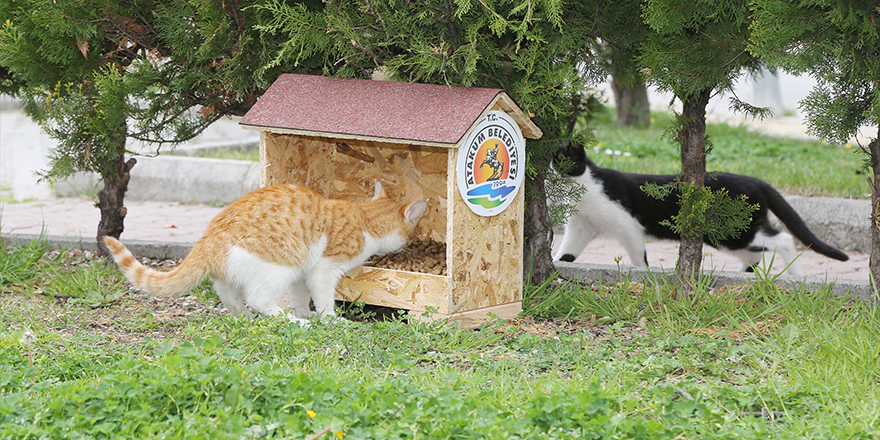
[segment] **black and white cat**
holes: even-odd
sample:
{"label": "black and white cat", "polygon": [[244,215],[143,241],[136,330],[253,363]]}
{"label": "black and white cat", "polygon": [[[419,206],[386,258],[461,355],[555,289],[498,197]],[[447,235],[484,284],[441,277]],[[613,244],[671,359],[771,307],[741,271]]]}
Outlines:
{"label": "black and white cat", "polygon": [[[566,174],[587,189],[577,206],[577,213],[568,219],[563,240],[554,260],[573,262],[591,240],[601,235],[610,236],[618,240],[627,252],[632,264],[644,267],[648,264],[645,245],[646,235],[662,239],[680,239],[670,228],[659,223],[678,213],[679,207],[674,192],[663,200],[654,199],[639,188],[646,183],[666,184],[676,180],[678,175],[652,175],[627,173],[597,166],[587,155],[583,145],[576,144],[562,150],[553,162],[558,170],[561,156],[568,158],[574,165]],[[758,204],[758,210],[753,213],[751,225],[737,237],[722,240],[720,250],[735,256],[743,262],[742,270],[749,271],[761,262],[763,252],[774,253],[790,265],[787,272],[794,275],[800,274],[795,260],[798,254],[791,234],[774,229],[768,218],[768,209],[774,213],[793,235],[814,251],[840,261],[849,260],[846,254],[821,241],[811,232],[797,213],[786,201],[783,196],[766,182],[752,177],[727,173],[706,174],[705,185],[715,190],[726,188],[731,197],[746,195],[750,204]]]}

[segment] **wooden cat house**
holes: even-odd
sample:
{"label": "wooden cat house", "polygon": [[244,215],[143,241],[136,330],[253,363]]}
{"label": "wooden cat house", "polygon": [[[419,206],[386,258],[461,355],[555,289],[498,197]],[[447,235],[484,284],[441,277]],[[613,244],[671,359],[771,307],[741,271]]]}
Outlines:
{"label": "wooden cat house", "polygon": [[378,180],[392,197],[413,200],[426,200],[428,208],[418,227],[417,246],[368,264],[343,277],[337,289],[337,299],[411,310],[411,317],[433,319],[450,317],[469,327],[477,324],[490,314],[509,319],[521,312],[523,268],[523,212],[526,138],[539,138],[542,133],[503,90],[286,74],[279,77],[239,123],[245,129],[260,130],[261,186],[299,182],[329,197],[362,202],[370,198]]}

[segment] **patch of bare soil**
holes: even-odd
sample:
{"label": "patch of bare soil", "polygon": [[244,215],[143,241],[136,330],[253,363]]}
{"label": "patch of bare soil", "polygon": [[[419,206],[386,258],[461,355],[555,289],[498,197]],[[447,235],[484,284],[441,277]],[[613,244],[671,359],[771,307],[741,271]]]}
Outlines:
{"label": "patch of bare soil", "polygon": [[[609,337],[612,333],[608,328],[611,323],[605,318],[599,318],[594,315],[588,318],[560,318],[548,320],[537,320],[530,316],[515,319],[509,323],[517,328],[519,333],[528,333],[553,339],[562,334],[573,334],[577,333],[587,335],[594,339],[601,339]],[[634,337],[647,334],[647,321],[641,320],[638,324],[626,326],[627,332],[625,333],[627,337]],[[619,337],[621,333],[617,332],[615,337]]]}
{"label": "patch of bare soil", "polygon": [[[195,295],[187,295],[179,297],[155,297],[143,292],[132,290],[127,282],[122,287],[126,290],[116,298],[96,307],[86,304],[80,296],[67,293],[45,291],[42,285],[31,287],[16,287],[3,291],[0,297],[0,306],[7,310],[14,310],[22,319],[8,323],[8,328],[13,330],[32,325],[37,321],[62,335],[86,332],[103,335],[118,343],[138,343],[148,338],[157,339],[173,339],[190,318],[216,313],[227,313],[220,303],[205,303]],[[58,252],[51,252],[46,255],[47,261],[58,257],[63,266],[60,276],[98,264],[107,264],[104,259],[98,258],[89,251],[75,250],[59,256]],[[160,260],[140,259],[143,264],[163,271],[170,270],[179,265],[180,260]]]}
{"label": "patch of bare soil", "polygon": [[93,308],[82,304],[71,304],[72,298],[60,298],[5,290],[0,298],[0,308],[16,308],[25,318],[16,323],[10,323],[8,328],[13,330],[34,325],[33,321],[37,321],[62,335],[72,336],[84,332],[104,336],[117,343],[131,343],[136,344],[148,339],[162,340],[175,338],[188,319],[198,315],[213,313],[225,313],[225,309],[206,304],[192,296],[168,298],[156,298],[144,293],[129,290],[120,298],[108,305]]}
{"label": "patch of bare soil", "polygon": [[[126,281],[125,293],[100,307],[90,307],[79,298],[54,292],[47,292],[38,288],[5,290],[0,297],[0,306],[7,310],[16,310],[23,318],[18,322],[7,323],[7,328],[16,329],[27,325],[28,321],[40,320],[47,327],[65,335],[87,332],[108,337],[112,342],[137,344],[147,339],[161,340],[175,339],[181,330],[190,320],[228,312],[214,295],[208,293],[208,285],[202,285],[190,294],[179,297],[157,297],[131,289]],[[611,331],[609,326],[615,323],[608,318],[593,316],[586,318],[535,319],[528,316],[509,321],[509,326],[491,327],[493,331],[505,332],[512,336],[527,333],[553,339],[563,334],[580,334],[599,343],[610,338],[635,338],[648,334],[648,320],[642,317],[638,322],[624,325],[625,331]],[[692,329],[693,333],[738,339],[764,336],[776,331],[779,319],[745,324],[738,329],[712,328]],[[59,257],[64,266],[64,272],[70,272],[96,264],[107,264],[105,260],[87,251],[68,251]],[[397,318],[399,310],[371,305],[357,305],[355,315],[346,318],[361,321],[378,321]],[[180,259],[161,260],[140,258],[142,264],[161,271],[172,270],[180,264]],[[631,283],[627,290],[634,294],[643,287],[637,283]],[[587,289],[608,288],[595,285],[583,285]],[[46,258],[53,259],[59,254],[49,253]],[[734,286],[725,289],[738,289]]]}

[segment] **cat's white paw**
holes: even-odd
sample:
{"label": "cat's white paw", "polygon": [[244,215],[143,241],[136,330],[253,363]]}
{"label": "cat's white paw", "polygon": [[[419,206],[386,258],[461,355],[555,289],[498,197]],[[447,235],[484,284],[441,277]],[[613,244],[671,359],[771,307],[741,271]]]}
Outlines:
{"label": "cat's white paw", "polygon": [[287,313],[286,316],[288,320],[292,323],[296,323],[305,328],[310,328],[311,324],[308,319],[299,318],[295,316],[295,315],[291,313]]}

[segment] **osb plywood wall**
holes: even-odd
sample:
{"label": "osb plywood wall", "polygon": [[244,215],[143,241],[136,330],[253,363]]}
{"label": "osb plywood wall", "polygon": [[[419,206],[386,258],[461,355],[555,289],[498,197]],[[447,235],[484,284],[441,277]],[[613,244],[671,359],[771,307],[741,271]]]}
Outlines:
{"label": "osb plywood wall", "polygon": [[337,288],[337,299],[348,301],[361,301],[366,303],[410,310],[425,311],[430,309],[438,313],[446,314],[450,313],[449,288],[449,278],[445,276],[440,276],[409,272],[361,267],[343,276]]}
{"label": "osb plywood wall", "polygon": [[[523,225],[524,191],[522,187],[511,204],[504,212],[492,217],[482,217],[475,214],[467,207],[462,197],[450,195],[451,202],[452,222],[451,240],[447,241],[447,258],[452,262],[449,270],[452,294],[450,307],[453,312],[460,310],[470,310],[514,302],[522,300],[523,258]],[[455,161],[456,150],[452,155]]]}
{"label": "osb plywood wall", "polygon": [[449,167],[449,149],[354,140],[343,140],[262,132],[261,153],[261,182],[263,186],[282,183],[298,183],[306,185],[327,197],[357,201],[369,200],[373,196],[375,183],[379,180],[390,197],[411,200],[425,200],[429,206],[426,215],[420,220],[418,236],[441,242],[445,241],[447,231],[447,191],[446,184]]}

